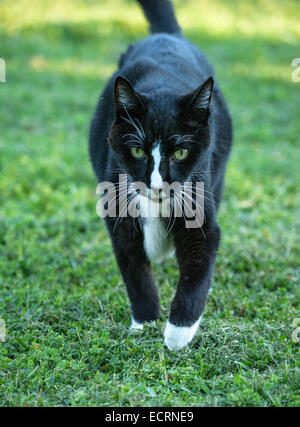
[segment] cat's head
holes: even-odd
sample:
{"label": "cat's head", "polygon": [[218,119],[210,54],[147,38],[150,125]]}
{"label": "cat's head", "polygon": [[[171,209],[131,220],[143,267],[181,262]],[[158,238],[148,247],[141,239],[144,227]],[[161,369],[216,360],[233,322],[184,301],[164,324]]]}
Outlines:
{"label": "cat's head", "polygon": [[209,110],[213,87],[213,78],[209,78],[195,90],[184,95],[173,94],[166,90],[161,90],[149,95],[137,92],[125,78],[117,76],[114,87],[115,101],[115,117],[109,137],[109,141],[123,170],[128,174],[131,180],[145,183],[147,187],[158,190],[162,188],[164,182],[170,183],[177,182],[182,183],[188,180],[196,166],[200,163],[207,150],[210,143],[210,135],[208,121],[210,111]]}

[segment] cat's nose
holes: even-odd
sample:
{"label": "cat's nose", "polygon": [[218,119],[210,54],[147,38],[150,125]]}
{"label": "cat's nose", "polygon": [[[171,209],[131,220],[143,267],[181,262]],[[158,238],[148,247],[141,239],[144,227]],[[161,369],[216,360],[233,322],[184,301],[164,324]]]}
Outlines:
{"label": "cat's nose", "polygon": [[163,186],[162,183],[151,183],[151,189],[155,190],[156,191],[161,190]]}
{"label": "cat's nose", "polygon": [[152,173],[151,180],[151,188],[154,190],[161,190],[163,186],[163,181],[161,175],[157,172],[156,171]]}

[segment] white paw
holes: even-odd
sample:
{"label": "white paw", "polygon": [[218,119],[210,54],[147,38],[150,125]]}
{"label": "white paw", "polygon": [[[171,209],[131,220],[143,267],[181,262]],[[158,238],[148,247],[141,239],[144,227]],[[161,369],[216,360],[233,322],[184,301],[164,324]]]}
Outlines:
{"label": "white paw", "polygon": [[132,315],[131,321],[130,330],[136,331],[137,330],[143,330],[143,324],[141,323],[137,323],[139,322],[135,321],[134,317]]}
{"label": "white paw", "polygon": [[201,318],[192,325],[193,326],[188,327],[184,327],[176,326],[172,324],[168,321],[164,332],[165,343],[169,350],[174,351],[179,350],[187,345],[192,339],[197,330],[199,324],[201,319]]}

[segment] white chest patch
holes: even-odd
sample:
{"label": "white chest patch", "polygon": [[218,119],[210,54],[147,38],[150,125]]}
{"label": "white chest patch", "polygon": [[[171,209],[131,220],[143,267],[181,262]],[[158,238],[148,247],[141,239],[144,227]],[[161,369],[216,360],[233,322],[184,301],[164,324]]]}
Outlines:
{"label": "white chest patch", "polygon": [[168,236],[166,236],[166,230],[162,222],[161,218],[150,218],[145,221],[144,228],[144,248],[147,255],[150,260],[155,260],[159,261],[169,254],[170,250],[168,242]]}
{"label": "white chest patch", "polygon": [[143,197],[141,197],[140,200],[141,211],[143,212],[145,217],[143,220],[144,244],[144,248],[148,258],[155,261],[160,261],[165,258],[172,255],[174,253],[174,249],[173,236],[167,233],[164,221],[161,217],[152,217],[145,214],[151,209],[151,205],[149,201]]}

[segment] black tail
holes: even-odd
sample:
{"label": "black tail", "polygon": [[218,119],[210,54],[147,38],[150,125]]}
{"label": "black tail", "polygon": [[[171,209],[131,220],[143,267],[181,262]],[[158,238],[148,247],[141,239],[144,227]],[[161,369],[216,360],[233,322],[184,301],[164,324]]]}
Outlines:
{"label": "black tail", "polygon": [[138,0],[147,18],[150,23],[150,29],[151,33],[162,33],[177,34],[181,34],[181,30],[176,19],[171,1],[167,0]]}

